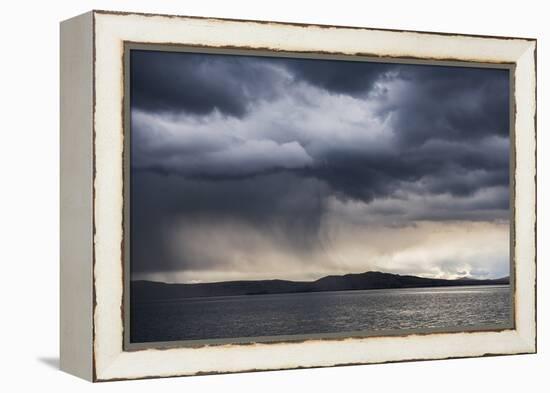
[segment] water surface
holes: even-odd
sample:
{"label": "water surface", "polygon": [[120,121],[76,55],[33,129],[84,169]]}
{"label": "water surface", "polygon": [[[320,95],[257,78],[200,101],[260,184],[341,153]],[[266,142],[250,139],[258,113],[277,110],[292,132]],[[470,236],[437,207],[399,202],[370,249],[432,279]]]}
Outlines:
{"label": "water surface", "polygon": [[511,295],[509,285],[481,286],[345,291],[237,296],[183,299],[170,301],[133,304],[131,310],[131,342],[153,342],[183,340],[220,339],[271,336],[355,332],[359,331],[374,332],[393,330],[424,329],[467,329],[498,325],[506,328],[511,322]]}

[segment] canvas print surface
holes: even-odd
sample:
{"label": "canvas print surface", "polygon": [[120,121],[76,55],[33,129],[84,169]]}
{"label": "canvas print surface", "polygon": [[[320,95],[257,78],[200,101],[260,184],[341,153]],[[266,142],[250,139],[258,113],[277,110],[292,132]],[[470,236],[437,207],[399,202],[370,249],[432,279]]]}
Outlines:
{"label": "canvas print surface", "polygon": [[129,330],[131,343],[273,341],[309,337],[340,337],[358,335],[408,334],[412,332],[490,330],[511,328],[513,314],[510,248],[510,69],[476,65],[436,65],[176,51],[155,49],[129,50],[129,196]]}

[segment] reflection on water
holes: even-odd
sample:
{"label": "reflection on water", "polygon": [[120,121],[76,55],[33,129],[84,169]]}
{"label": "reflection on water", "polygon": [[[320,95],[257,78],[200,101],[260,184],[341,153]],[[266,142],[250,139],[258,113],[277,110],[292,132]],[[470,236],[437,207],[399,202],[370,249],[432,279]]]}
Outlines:
{"label": "reflection on water", "polygon": [[131,342],[144,342],[207,339],[346,332],[391,330],[395,329],[460,328],[479,327],[483,325],[509,325],[511,318],[510,286],[505,285],[460,287],[400,289],[280,294],[185,299],[174,301],[131,305]]}

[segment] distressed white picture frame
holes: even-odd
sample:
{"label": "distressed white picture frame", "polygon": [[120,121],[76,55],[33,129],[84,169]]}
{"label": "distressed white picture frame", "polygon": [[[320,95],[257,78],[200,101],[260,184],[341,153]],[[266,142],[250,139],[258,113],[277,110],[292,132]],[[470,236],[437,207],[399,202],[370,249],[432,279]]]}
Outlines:
{"label": "distressed white picture frame", "polygon": [[[527,353],[536,352],[536,256],[535,245],[536,211],[536,39],[490,37],[249,21],[93,11],[61,23],[61,369],[84,378],[95,381],[312,367]],[[501,331],[416,334],[404,336],[307,340],[303,342],[208,345],[190,348],[124,350],[124,324],[123,305],[124,283],[124,180],[124,44],[128,42],[307,53],[313,53],[390,58],[513,64],[515,68],[513,84],[515,105],[513,149],[515,166],[512,178],[513,217],[512,248],[514,263],[514,328]]]}

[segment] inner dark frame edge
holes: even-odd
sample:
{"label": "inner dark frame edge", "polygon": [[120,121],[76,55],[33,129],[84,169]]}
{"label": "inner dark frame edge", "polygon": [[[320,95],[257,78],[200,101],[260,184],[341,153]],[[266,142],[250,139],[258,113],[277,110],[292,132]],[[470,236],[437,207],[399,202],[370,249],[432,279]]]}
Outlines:
{"label": "inner dark frame edge", "polygon": [[[170,43],[155,43],[124,41],[122,61],[123,67],[123,112],[122,117],[123,123],[123,238],[121,246],[123,257],[123,299],[121,307],[123,326],[123,351],[132,351],[150,349],[195,348],[219,345],[251,345],[257,343],[270,344],[299,343],[311,340],[327,340],[336,341],[349,338],[396,337],[405,337],[413,335],[488,332],[497,332],[515,329],[516,290],[515,279],[515,173],[516,163],[515,144],[516,140],[515,127],[515,63],[499,62],[490,63],[451,59],[435,59],[404,57],[385,57],[367,54],[353,55],[338,53],[281,51],[271,49],[228,46],[216,47]],[[250,56],[277,57],[374,62],[379,63],[388,63],[477,68],[509,69],[510,101],[509,105],[510,119],[509,137],[510,141],[509,155],[510,225],[510,250],[509,255],[510,270],[511,325],[487,325],[464,328],[444,328],[396,330],[360,331],[312,334],[225,338],[219,339],[182,340],[156,342],[130,342],[131,311],[130,301],[131,228],[130,224],[131,166],[130,76],[130,54],[131,50],[141,50]]]}

